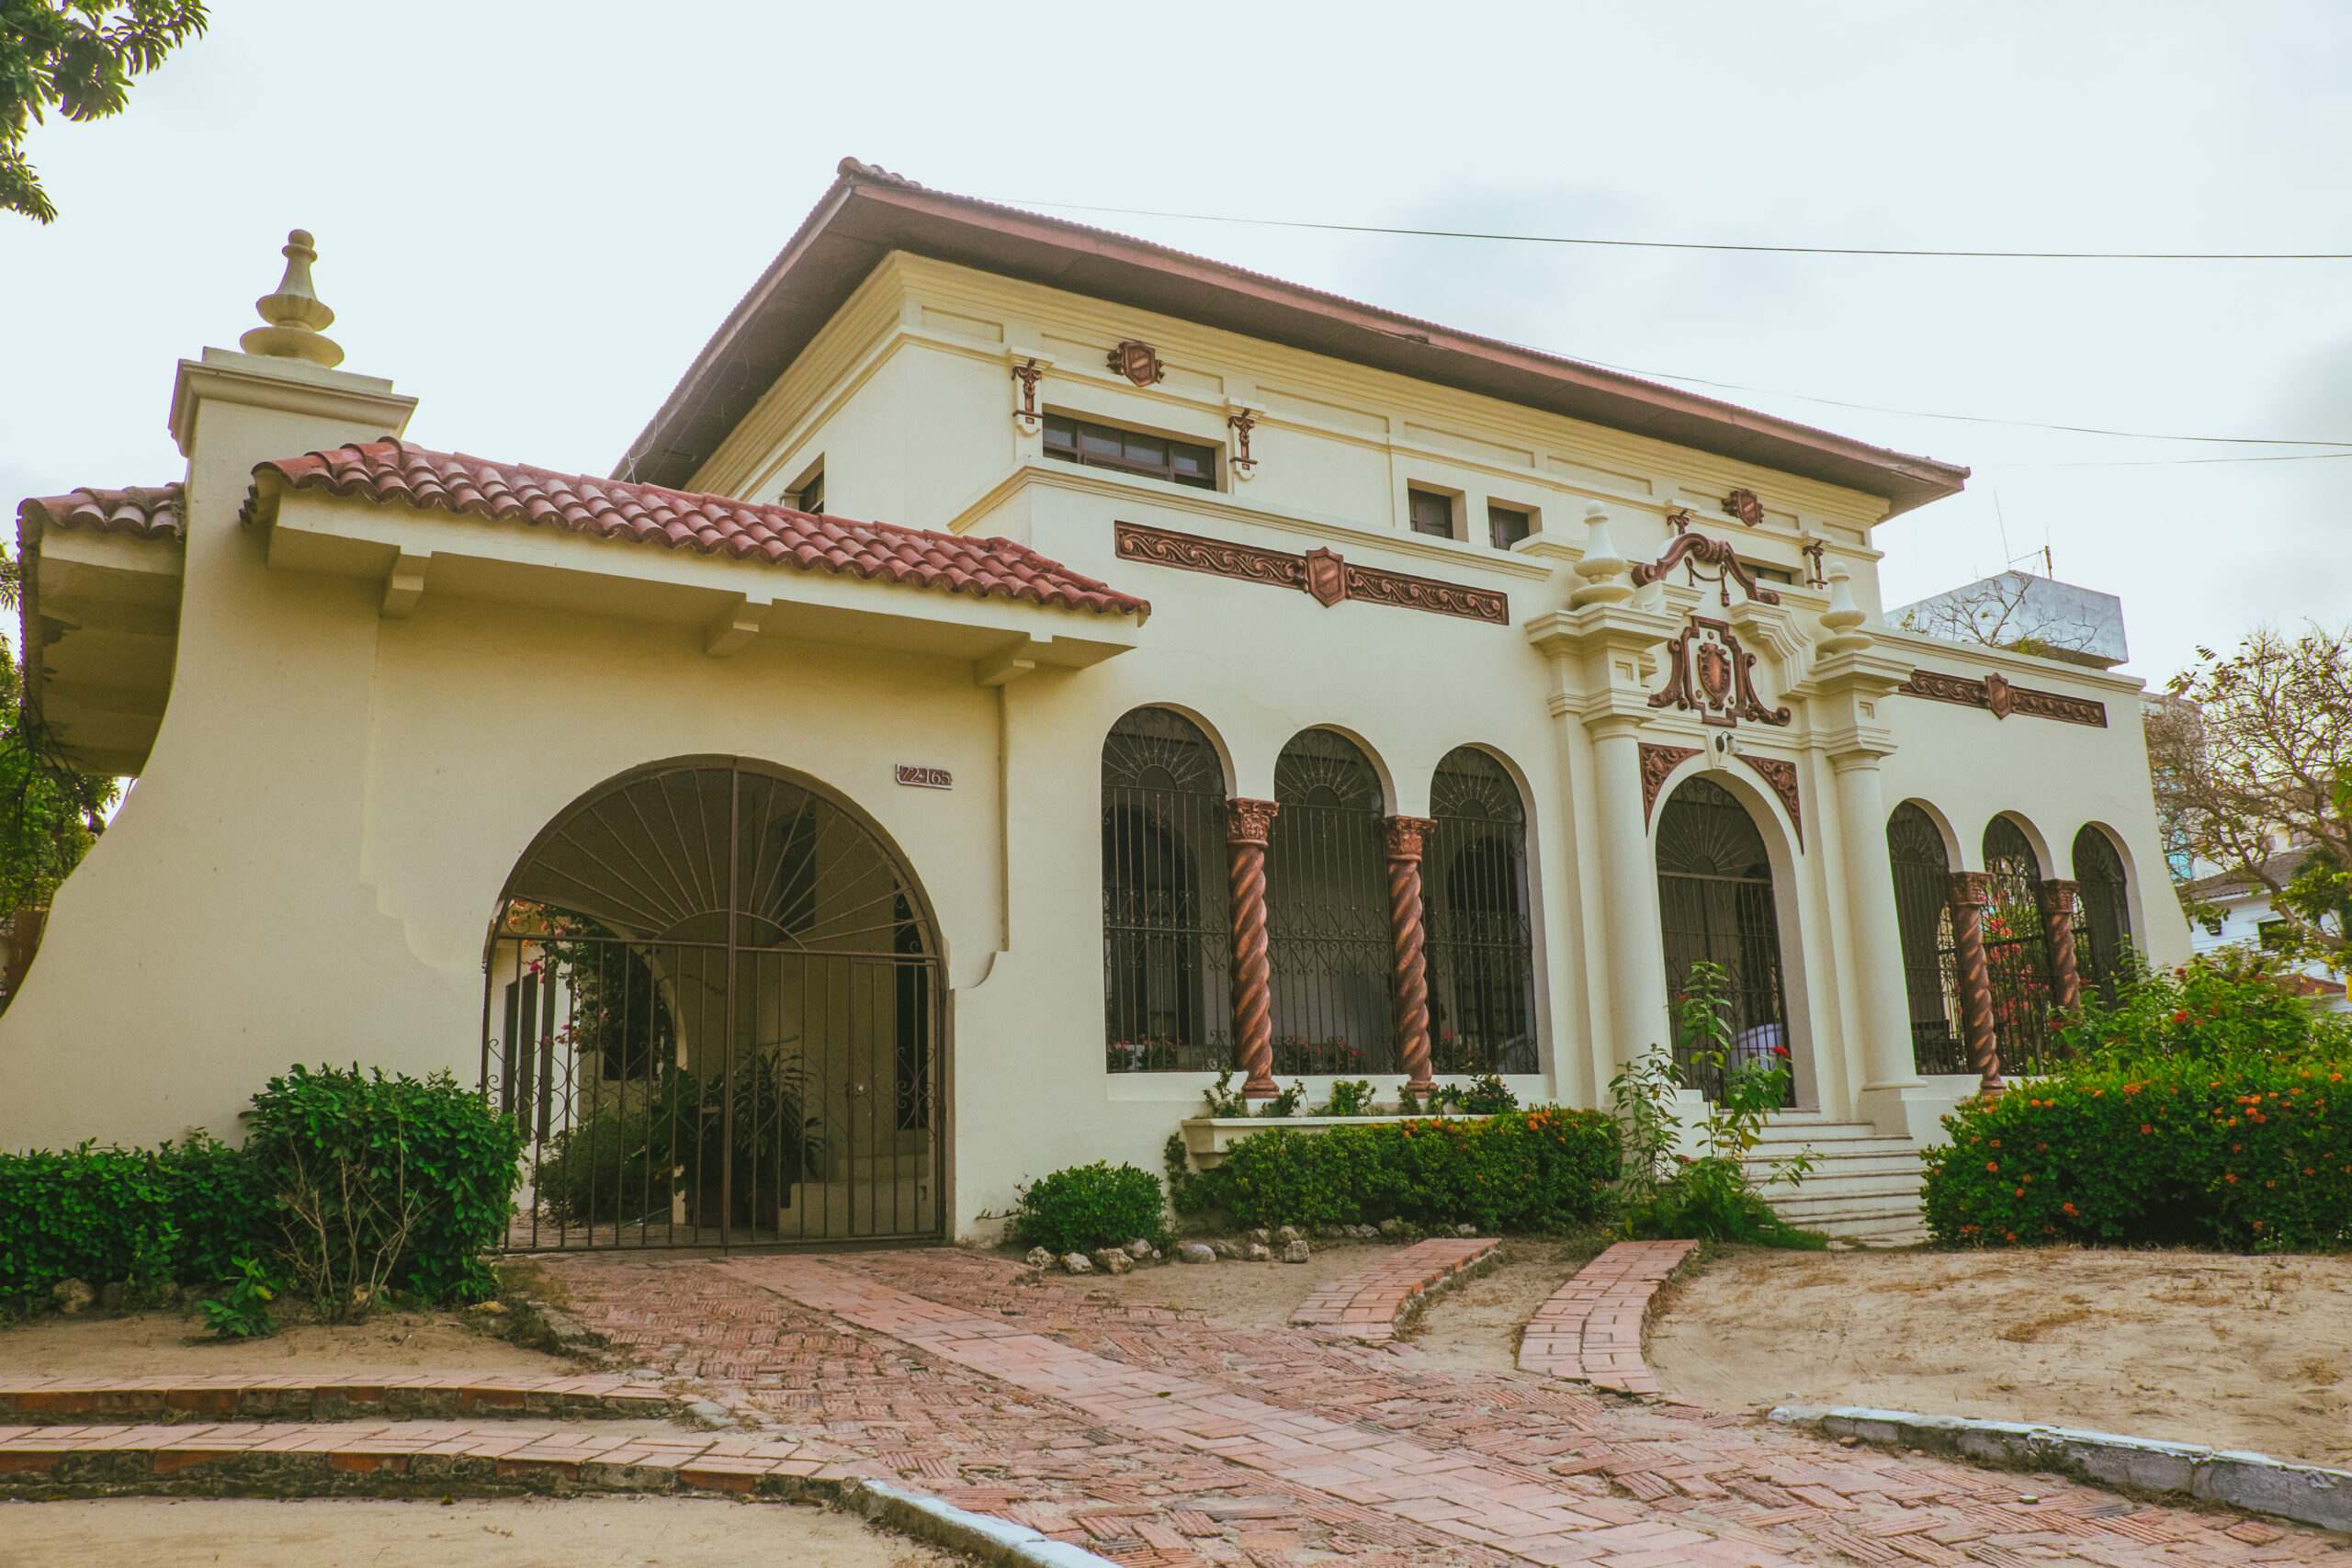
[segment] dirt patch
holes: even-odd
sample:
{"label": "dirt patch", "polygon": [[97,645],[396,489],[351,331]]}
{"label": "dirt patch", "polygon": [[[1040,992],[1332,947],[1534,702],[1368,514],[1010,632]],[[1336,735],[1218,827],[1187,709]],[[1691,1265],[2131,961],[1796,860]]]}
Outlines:
{"label": "dirt patch", "polygon": [[1433,1298],[1407,1336],[1407,1341],[1447,1368],[1504,1371],[1515,1368],[1520,1333],[1533,1313],[1607,1245],[1606,1236],[1568,1241],[1515,1237],[1502,1240],[1495,1268]]}
{"label": "dirt patch", "polygon": [[454,1313],[390,1312],[356,1325],[289,1325],[274,1337],[257,1340],[217,1341],[203,1334],[199,1318],[175,1312],[143,1313],[119,1316],[95,1312],[76,1316],[47,1316],[0,1333],[0,1375],[12,1378],[71,1376],[99,1381],[177,1376],[317,1374],[342,1377],[409,1374],[425,1371],[531,1377],[572,1375],[578,1369],[571,1361],[497,1339]]}
{"label": "dirt patch", "polygon": [[1140,1268],[1125,1276],[1069,1278],[1052,1271],[1046,1278],[1058,1283],[1079,1286],[1125,1303],[1152,1303],[1201,1313],[1224,1323],[1258,1327],[1285,1327],[1293,1312],[1317,1289],[1368,1268],[1397,1249],[1396,1245],[1334,1239],[1311,1241],[1309,1260],[1303,1264],[1224,1260],[1209,1265],[1184,1265],[1168,1262]]}
{"label": "dirt patch", "polygon": [[468,1500],[447,1507],[430,1502],[119,1499],[0,1505],[0,1568],[44,1568],[62,1562],[107,1562],[110,1568],[183,1568],[221,1561],[245,1568],[442,1568],[459,1562],[472,1568],[543,1568],[549,1564],[662,1564],[666,1568],[732,1568],[746,1562],[789,1562],[797,1568],[932,1568],[961,1560],[875,1529],[854,1516],[811,1507],[671,1498],[576,1498],[555,1502],[535,1499]]}
{"label": "dirt patch", "polygon": [[1674,1292],[1653,1325],[1648,1359],[1668,1393],[1724,1408],[1850,1404],[2074,1426],[2167,1440],[2203,1443],[2340,1467],[2352,1459],[2352,1257],[2246,1258],[2182,1251],[2133,1252],[2057,1248],[1955,1254],[1917,1252],[1799,1253],[1736,1248]]}

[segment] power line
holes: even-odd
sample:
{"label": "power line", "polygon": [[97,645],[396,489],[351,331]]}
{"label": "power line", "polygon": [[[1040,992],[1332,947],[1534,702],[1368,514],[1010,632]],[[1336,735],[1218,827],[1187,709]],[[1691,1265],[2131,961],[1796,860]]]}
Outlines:
{"label": "power line", "polygon": [[2101,253],[1839,247],[1594,238],[1337,223],[1145,209],[1024,199],[1008,205],[1073,211],[1327,231],[1578,246],[1778,254],[1801,254],[1917,258],[2181,262],[2291,261],[2307,262],[2352,260],[2352,253]]}

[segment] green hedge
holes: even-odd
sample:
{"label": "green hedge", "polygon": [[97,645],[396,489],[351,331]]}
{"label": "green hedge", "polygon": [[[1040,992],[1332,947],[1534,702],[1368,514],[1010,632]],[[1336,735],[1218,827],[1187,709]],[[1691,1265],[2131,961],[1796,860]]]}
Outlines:
{"label": "green hedge", "polygon": [[1605,1112],[1544,1107],[1474,1121],[1424,1120],[1315,1132],[1277,1129],[1239,1140],[1227,1151],[1221,1165],[1182,1182],[1177,1205],[1186,1213],[1226,1208],[1241,1225],[1363,1224],[1394,1218],[1422,1225],[1474,1224],[1483,1232],[1553,1230],[1590,1220],[1599,1212],[1620,1171],[1618,1123]]}
{"label": "green hedge", "polygon": [[1952,1144],[1925,1151],[1924,1213],[1933,1235],[1946,1245],[2003,1245],[2054,1242],[2216,1246],[2239,1251],[2326,1250],[2352,1244],[2352,1063],[2253,1057],[2220,1062],[2180,1057],[2075,1070],[2064,1078],[2022,1084],[1994,1103],[1969,1101],[1946,1120]]}
{"label": "green hedge", "polygon": [[243,1153],[199,1134],[183,1145],[166,1144],[151,1150],[93,1147],[0,1155],[0,1298],[42,1296],[67,1278],[97,1284],[125,1281],[149,1286],[210,1282],[229,1269],[232,1257],[264,1254],[275,1233],[266,1190]]}
{"label": "green hedge", "polygon": [[1138,1237],[1157,1243],[1167,1236],[1166,1209],[1159,1179],[1128,1164],[1114,1168],[1104,1162],[1057,1171],[1022,1189],[1012,1228],[1018,1240],[1059,1255],[1120,1246]]}

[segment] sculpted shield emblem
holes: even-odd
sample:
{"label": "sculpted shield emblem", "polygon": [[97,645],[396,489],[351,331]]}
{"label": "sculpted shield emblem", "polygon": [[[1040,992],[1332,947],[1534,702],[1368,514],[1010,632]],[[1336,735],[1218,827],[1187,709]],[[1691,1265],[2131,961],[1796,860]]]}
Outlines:
{"label": "sculpted shield emblem", "polygon": [[1328,607],[1335,605],[1348,597],[1344,560],[1340,555],[1323,547],[1305,553],[1305,589],[1320,603]]}
{"label": "sculpted shield emblem", "polygon": [[1109,367],[1124,376],[1138,388],[1151,387],[1164,378],[1165,371],[1151,345],[1137,340],[1125,340],[1110,352],[1107,357]]}
{"label": "sculpted shield emblem", "polygon": [[2006,719],[2014,710],[2015,696],[2011,684],[2003,675],[1995,672],[1986,674],[1984,682],[1987,698],[1987,705],[1997,719]]}
{"label": "sculpted shield emblem", "polygon": [[1732,491],[1725,498],[1723,504],[1724,512],[1749,527],[1760,526],[1764,520],[1764,511],[1759,496],[1751,490],[1742,488]]}
{"label": "sculpted shield emblem", "polygon": [[1731,694],[1734,673],[1730,657],[1720,644],[1710,641],[1699,644],[1695,651],[1696,676],[1700,686],[1711,706],[1720,709],[1725,705]]}

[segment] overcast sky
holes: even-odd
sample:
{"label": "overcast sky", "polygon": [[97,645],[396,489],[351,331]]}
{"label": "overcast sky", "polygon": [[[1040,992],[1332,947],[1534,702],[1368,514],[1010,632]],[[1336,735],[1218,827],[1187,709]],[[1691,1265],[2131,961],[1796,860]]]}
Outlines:
{"label": "overcast sky", "polygon": [[[943,189],[1013,202],[1566,235],[1860,247],[2352,253],[2344,156],[2352,144],[2352,6],[2314,4],[1625,4],[1023,8],[978,6],[332,4],[214,0],[211,32],[137,85],[119,118],[37,130],[28,149],[62,215],[51,228],[0,215],[0,503],[84,484],[159,483],[183,472],[164,427],[175,359],[236,340],[278,274],[285,230],[311,228],[347,368],[388,377],[422,400],[409,434],[428,446],[603,474],[851,153]],[[1991,261],[1720,255],[1343,234],[1055,210],[1480,333],[1639,371],[1733,384],[1712,394],[1976,469],[1968,491],[1883,529],[1888,603],[1935,592],[2049,546],[2060,578],[2122,594],[2136,671],[2160,681],[2199,643],[2228,643],[2258,620],[2352,619],[2352,459],[2180,462],[2298,450],[2117,439],[1918,417],[1903,410],[2167,434],[2352,441],[2352,262],[2201,263]]]}

